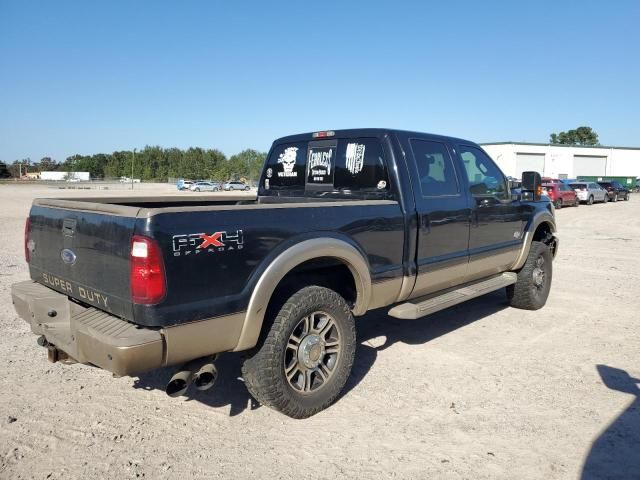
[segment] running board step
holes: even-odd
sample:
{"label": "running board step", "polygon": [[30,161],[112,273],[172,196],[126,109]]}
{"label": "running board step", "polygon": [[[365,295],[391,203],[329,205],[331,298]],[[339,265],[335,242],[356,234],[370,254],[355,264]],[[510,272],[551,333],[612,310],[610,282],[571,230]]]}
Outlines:
{"label": "running board step", "polygon": [[506,272],[498,276],[485,280],[458,288],[436,296],[429,297],[422,301],[415,299],[416,303],[407,302],[393,307],[387,314],[398,319],[417,319],[455,305],[516,283],[517,279],[517,274],[512,272]]}

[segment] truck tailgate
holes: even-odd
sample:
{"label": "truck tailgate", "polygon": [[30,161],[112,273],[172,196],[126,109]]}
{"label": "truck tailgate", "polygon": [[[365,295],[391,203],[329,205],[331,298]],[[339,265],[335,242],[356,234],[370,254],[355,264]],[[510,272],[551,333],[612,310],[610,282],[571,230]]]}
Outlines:
{"label": "truck tailgate", "polygon": [[[119,212],[103,212],[89,208],[74,208],[71,201],[68,207],[47,205],[46,201],[36,201],[31,209],[28,247],[30,254],[29,268],[32,279],[70,297],[123,318],[133,319],[133,308],[130,296],[129,269],[130,244],[134,230],[138,207],[119,207]],[[65,202],[56,201],[61,205]]]}

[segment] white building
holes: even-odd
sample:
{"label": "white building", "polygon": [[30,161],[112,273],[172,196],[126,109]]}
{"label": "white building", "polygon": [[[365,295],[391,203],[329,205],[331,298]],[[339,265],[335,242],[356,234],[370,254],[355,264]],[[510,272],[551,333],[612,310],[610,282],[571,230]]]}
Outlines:
{"label": "white building", "polygon": [[77,172],[55,171],[44,171],[40,173],[40,180],[57,181],[61,181],[65,180],[74,181],[90,181],[90,172]]}
{"label": "white building", "polygon": [[500,167],[506,175],[521,179],[522,171],[539,171],[544,177],[561,178],[576,178],[579,176],[616,177],[632,177],[635,184],[635,178],[640,177],[640,148],[599,146],[595,147],[512,142],[503,143],[487,143],[481,145]]}

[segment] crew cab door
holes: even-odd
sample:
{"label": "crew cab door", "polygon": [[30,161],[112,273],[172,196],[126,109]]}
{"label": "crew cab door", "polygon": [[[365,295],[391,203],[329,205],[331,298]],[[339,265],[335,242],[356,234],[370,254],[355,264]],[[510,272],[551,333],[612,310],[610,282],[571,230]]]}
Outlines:
{"label": "crew cab door", "polygon": [[429,139],[409,138],[407,147],[412,153],[415,161],[408,162],[411,173],[411,180],[415,198],[418,222],[417,255],[417,278],[411,297],[414,298],[463,283],[466,279],[468,263],[468,244],[471,212],[464,189],[463,175],[453,157],[454,153],[452,147],[444,142]]}
{"label": "crew cab door", "polygon": [[462,165],[472,213],[469,235],[469,269],[466,281],[470,281],[508,270],[517,257],[522,240],[524,226],[520,203],[512,201],[507,179],[490,157],[478,146],[459,144],[457,148],[457,157]]}

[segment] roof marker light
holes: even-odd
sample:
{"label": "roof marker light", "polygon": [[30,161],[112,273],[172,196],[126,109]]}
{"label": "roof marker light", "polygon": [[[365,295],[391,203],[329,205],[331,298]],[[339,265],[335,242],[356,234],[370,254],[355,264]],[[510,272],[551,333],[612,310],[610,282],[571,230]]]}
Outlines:
{"label": "roof marker light", "polygon": [[312,134],[312,137],[315,138],[322,138],[331,137],[335,135],[335,131],[319,131],[321,132],[316,132]]}

